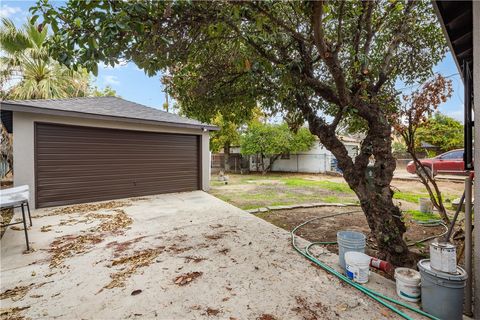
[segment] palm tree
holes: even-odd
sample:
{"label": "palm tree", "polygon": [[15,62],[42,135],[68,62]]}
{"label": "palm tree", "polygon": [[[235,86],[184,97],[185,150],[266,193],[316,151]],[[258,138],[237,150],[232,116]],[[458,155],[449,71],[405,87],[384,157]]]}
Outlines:
{"label": "palm tree", "polygon": [[88,93],[89,75],[85,70],[75,71],[69,69],[50,57],[47,46],[48,34],[48,27],[27,23],[20,29],[15,26],[11,20],[2,19],[2,27],[0,31],[0,48],[2,55],[0,59],[0,96],[4,99],[46,99],[84,96]]}

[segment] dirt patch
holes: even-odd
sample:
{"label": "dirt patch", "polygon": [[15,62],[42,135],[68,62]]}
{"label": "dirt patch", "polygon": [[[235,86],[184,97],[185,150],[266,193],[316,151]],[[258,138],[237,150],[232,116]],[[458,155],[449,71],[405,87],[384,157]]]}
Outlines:
{"label": "dirt patch", "polygon": [[[316,208],[309,208],[286,210],[279,210],[258,214],[259,217],[277,226],[290,231],[296,226],[305,221],[315,217],[322,217],[333,214],[340,213],[345,213],[344,215],[340,215],[333,217],[315,220],[298,230],[297,234],[307,240],[314,242],[336,241],[336,235],[339,230],[351,230],[361,232],[367,236],[367,244],[366,253],[372,256],[376,256],[375,243],[370,235],[370,231],[364,214],[360,208],[330,207],[318,207]],[[444,230],[443,226],[429,227],[422,226],[407,219],[405,222],[407,226],[407,231],[404,236],[408,244],[431,236],[440,235]],[[428,246],[428,241],[425,245],[421,245],[409,248],[414,252],[421,255],[426,253]],[[326,245],[327,249],[332,252],[338,254],[338,249],[337,245]]]}
{"label": "dirt patch", "polygon": [[145,250],[136,252],[132,255],[123,257],[112,261],[112,266],[123,266],[122,270],[118,272],[111,274],[110,277],[112,279],[110,283],[103,287],[106,289],[111,289],[117,287],[125,287],[125,280],[131,277],[138,269],[143,268],[148,266],[164,251],[164,247],[157,247],[159,248],[149,249]]}
{"label": "dirt patch", "polygon": [[203,272],[192,272],[184,274],[183,274],[179,276],[174,279],[174,284],[181,286],[187,285],[196,279],[203,275]]}

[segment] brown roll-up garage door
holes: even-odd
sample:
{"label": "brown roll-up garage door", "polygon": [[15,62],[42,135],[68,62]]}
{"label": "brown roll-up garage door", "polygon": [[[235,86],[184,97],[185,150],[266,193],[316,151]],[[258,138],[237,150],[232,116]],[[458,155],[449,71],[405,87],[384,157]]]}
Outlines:
{"label": "brown roll-up garage door", "polygon": [[35,123],[35,141],[36,207],[45,207],[146,195],[197,190],[200,189],[201,175],[200,136],[122,130],[40,123]]}

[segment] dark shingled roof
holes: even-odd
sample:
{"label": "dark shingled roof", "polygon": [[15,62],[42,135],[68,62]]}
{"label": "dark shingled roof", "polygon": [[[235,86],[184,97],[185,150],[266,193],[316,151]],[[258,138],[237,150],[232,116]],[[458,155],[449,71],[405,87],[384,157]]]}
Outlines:
{"label": "dark shingled roof", "polygon": [[129,101],[116,97],[82,97],[80,98],[56,99],[32,100],[7,100],[1,102],[2,110],[6,110],[24,112],[43,113],[52,114],[69,115],[81,117],[100,118],[115,120],[124,120],[144,122],[151,122],[160,124],[180,127],[203,128],[210,130],[217,130],[217,127],[171,113],[160,110]]}

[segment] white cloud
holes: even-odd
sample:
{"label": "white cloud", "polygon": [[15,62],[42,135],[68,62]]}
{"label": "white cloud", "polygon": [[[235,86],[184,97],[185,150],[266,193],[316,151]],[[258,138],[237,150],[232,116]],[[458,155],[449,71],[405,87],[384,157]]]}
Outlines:
{"label": "white cloud", "polygon": [[18,13],[22,12],[22,9],[19,7],[12,7],[8,5],[2,5],[0,8],[0,17],[3,18],[10,18]]}
{"label": "white cloud", "polygon": [[119,85],[120,83],[120,82],[117,76],[109,75],[105,75],[104,77],[104,81],[105,85]]}

